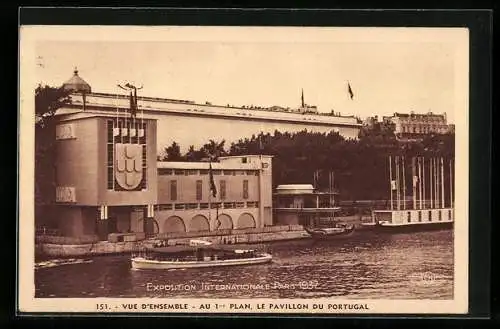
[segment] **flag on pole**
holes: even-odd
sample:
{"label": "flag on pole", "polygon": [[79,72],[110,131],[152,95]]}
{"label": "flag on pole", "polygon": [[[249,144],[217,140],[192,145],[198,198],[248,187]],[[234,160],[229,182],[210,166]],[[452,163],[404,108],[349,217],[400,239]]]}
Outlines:
{"label": "flag on pole", "polygon": [[214,177],[213,176],[211,162],[209,165],[209,170],[210,190],[212,194],[213,197],[216,197],[217,193],[216,186],[214,181]]}
{"label": "flag on pole", "polygon": [[348,91],[350,99],[353,100],[354,95],[350,84],[348,81],[348,85],[347,88],[348,86]]}
{"label": "flag on pole", "polygon": [[134,98],[134,95],[131,90],[130,93],[130,105],[131,117],[134,118],[136,117],[136,102]]}

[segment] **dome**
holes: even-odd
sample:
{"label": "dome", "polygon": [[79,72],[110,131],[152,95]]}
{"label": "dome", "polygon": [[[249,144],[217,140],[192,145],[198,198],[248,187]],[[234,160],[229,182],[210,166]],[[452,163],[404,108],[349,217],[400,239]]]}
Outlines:
{"label": "dome", "polygon": [[91,93],[91,86],[78,75],[78,71],[75,67],[74,74],[68,81],[66,81],[62,86],[64,90],[71,90],[76,92],[80,92]]}

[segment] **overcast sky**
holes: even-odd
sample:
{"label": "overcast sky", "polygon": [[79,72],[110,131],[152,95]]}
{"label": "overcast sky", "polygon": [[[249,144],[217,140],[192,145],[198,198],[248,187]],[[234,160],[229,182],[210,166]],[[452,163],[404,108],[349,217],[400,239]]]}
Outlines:
{"label": "overcast sky", "polygon": [[[219,28],[213,31],[199,28],[186,33],[186,29],[150,30],[136,34],[124,29],[90,31],[80,27],[82,33],[78,34],[57,30],[62,37],[51,37],[50,32],[35,45],[37,82],[57,86],[72,77],[74,66],[78,67],[79,75],[90,84],[94,92],[121,93],[115,84],[129,81],[144,85],[141,95],[146,96],[184,99],[217,104],[299,107],[302,87],[306,103],[317,106],[320,112],[336,111],[346,115],[354,114],[363,118],[372,115],[388,115],[394,112],[425,112],[446,113],[449,122],[453,122],[457,87],[457,54],[467,39],[464,30],[347,28],[341,29],[272,29]],[[347,90],[348,80],[354,93],[354,100],[349,99]]]}

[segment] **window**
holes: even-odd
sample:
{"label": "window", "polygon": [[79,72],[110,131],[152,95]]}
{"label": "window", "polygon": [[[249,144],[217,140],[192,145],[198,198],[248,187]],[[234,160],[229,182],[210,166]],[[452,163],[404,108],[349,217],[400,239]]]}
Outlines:
{"label": "window", "polygon": [[243,208],[245,207],[245,203],[243,202],[238,202],[235,204],[236,208]]}
{"label": "window", "polygon": [[172,180],[170,183],[170,194],[172,202],[177,200],[177,182],[176,180]]}
{"label": "window", "polygon": [[114,121],[112,120],[108,120],[107,123],[107,179],[107,189],[109,190],[113,190],[114,188],[114,134],[113,136]]}
{"label": "window", "polygon": [[226,181],[224,180],[220,180],[220,199],[223,200],[226,198]]}
{"label": "window", "polygon": [[208,175],[208,170],[200,170],[200,175]]}
{"label": "window", "polygon": [[158,210],[172,210],[173,206],[172,204],[163,204],[158,206]]}
{"label": "window", "polygon": [[443,211],[439,210],[438,215],[438,220],[441,221],[442,219],[442,212]]}
{"label": "window", "polygon": [[196,200],[202,200],[203,193],[202,188],[203,185],[201,180],[197,180],[196,183]]}
{"label": "window", "polygon": [[189,175],[197,175],[197,170],[188,170],[187,173]]}
{"label": "window", "polygon": [[191,203],[186,205],[186,209],[196,209],[198,208],[198,204],[196,203]]}
{"label": "window", "polygon": [[158,169],[158,174],[161,175],[172,175],[172,171],[171,169],[167,169],[162,168]]}
{"label": "window", "polygon": [[418,221],[421,222],[422,220],[422,215],[421,211],[418,211]]}
{"label": "window", "polygon": [[428,221],[432,221],[432,211],[429,210],[428,213]]}
{"label": "window", "polygon": [[243,180],[243,197],[244,199],[248,199],[249,195],[248,188],[248,180]]}
{"label": "window", "polygon": [[235,171],[233,170],[224,170],[224,175],[229,175],[227,176],[231,175],[235,175]]}
{"label": "window", "polygon": [[174,175],[185,175],[185,171],[183,170],[174,170]]}
{"label": "window", "polygon": [[174,209],[177,210],[184,210],[186,205],[184,204],[175,204]]}
{"label": "window", "polygon": [[237,170],[236,173],[238,175],[245,175],[245,171],[243,170]]}
{"label": "window", "polygon": [[208,209],[209,208],[208,203],[201,203],[200,205],[200,209]]}
{"label": "window", "polygon": [[240,160],[242,160],[242,163],[247,163],[248,162],[248,158],[246,157],[244,157]]}
{"label": "window", "polygon": [[223,205],[225,209],[230,209],[234,208],[234,203],[230,202],[226,203],[223,204]]}
{"label": "window", "polygon": [[450,210],[448,210],[448,220],[452,220],[452,211]]}
{"label": "window", "polygon": [[407,212],[407,221],[410,222],[411,222],[411,212]]}

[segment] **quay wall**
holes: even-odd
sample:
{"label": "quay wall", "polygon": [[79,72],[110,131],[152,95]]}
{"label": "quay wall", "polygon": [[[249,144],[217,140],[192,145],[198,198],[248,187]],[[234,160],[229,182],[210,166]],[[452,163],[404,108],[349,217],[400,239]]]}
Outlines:
{"label": "quay wall", "polygon": [[204,235],[194,235],[184,236],[172,234],[159,235],[154,238],[137,241],[116,242],[102,241],[78,244],[71,244],[49,243],[49,239],[42,240],[35,245],[37,255],[41,257],[78,257],[129,253],[140,250],[144,248],[151,248],[157,240],[164,240],[169,245],[188,243],[192,239],[201,239],[218,244],[246,244],[290,240],[310,238],[310,237],[301,225],[291,225],[283,227],[267,227],[267,233],[256,229],[252,232],[245,232],[245,230],[232,230],[231,234],[211,234],[206,232]]}

